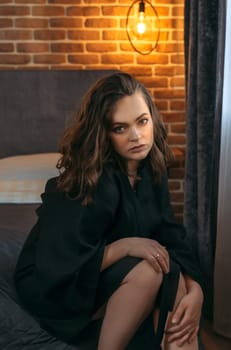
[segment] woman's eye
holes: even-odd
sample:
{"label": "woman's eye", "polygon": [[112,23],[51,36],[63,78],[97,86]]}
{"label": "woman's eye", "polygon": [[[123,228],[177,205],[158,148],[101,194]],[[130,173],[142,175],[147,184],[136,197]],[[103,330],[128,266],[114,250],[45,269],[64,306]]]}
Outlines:
{"label": "woman's eye", "polygon": [[139,121],[140,123],[140,124],[144,125],[148,123],[148,119],[147,118],[143,118]]}
{"label": "woman's eye", "polygon": [[114,127],[112,131],[116,133],[120,133],[124,132],[125,128],[126,127],[120,126],[116,126],[118,127]]}

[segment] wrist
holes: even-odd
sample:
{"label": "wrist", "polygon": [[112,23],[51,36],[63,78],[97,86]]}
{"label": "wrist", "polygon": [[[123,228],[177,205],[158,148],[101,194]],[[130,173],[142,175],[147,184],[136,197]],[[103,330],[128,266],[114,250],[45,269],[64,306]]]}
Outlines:
{"label": "wrist", "polygon": [[123,242],[123,238],[119,240],[115,241],[106,245],[104,252],[103,260],[101,266],[101,271],[102,271],[119,260],[127,255],[127,247],[126,242]]}
{"label": "wrist", "polygon": [[129,250],[127,242],[127,238],[123,238],[118,240],[117,240],[112,243],[111,242],[112,249],[114,249],[121,258],[129,255]]}
{"label": "wrist", "polygon": [[191,278],[190,276],[184,276],[187,290],[189,292],[194,292],[200,294],[201,294],[202,300],[203,298],[203,292],[201,287],[199,283]]}

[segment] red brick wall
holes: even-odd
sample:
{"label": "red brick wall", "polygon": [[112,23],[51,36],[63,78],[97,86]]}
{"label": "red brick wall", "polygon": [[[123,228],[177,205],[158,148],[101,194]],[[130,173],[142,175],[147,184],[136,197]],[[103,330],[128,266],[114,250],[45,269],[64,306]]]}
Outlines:
{"label": "red brick wall", "polygon": [[169,131],[169,142],[176,151],[177,158],[170,171],[170,182],[172,201],[176,215],[182,220],[185,135],[185,110],[183,34],[183,12],[184,0],[151,0],[158,12],[160,20],[160,39],[157,49],[149,55],[143,56],[133,51],[128,41],[125,28],[126,15],[131,2],[126,0],[12,0],[0,0],[0,70],[6,69],[119,69],[131,73],[144,83],[150,90],[163,117]]}

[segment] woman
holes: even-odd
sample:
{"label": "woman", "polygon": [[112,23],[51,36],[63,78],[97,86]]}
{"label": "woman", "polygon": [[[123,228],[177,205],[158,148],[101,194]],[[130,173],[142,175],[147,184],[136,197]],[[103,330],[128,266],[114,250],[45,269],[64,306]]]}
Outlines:
{"label": "woman", "polygon": [[175,222],[170,205],[167,185],[166,166],[171,154],[166,143],[166,131],[149,93],[142,84],[126,73],[118,72],[100,80],[88,91],[72,126],[65,132],[60,149],[62,156],[57,166],[60,171],[60,176],[49,180],[42,196],[43,203],[37,211],[38,219],[23,248],[15,272],[15,284],[22,301],[30,312],[39,319],[43,327],[59,338],[71,343],[76,343],[88,325],[98,319],[102,320],[97,350],[147,349],[159,349],[161,341],[164,349],[173,350],[177,349],[198,350],[197,335],[203,298],[200,273],[196,262],[186,241],[184,228]]}

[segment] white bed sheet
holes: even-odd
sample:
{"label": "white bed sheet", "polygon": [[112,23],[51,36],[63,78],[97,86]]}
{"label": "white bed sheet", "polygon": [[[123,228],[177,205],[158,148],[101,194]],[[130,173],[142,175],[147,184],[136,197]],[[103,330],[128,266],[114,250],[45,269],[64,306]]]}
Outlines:
{"label": "white bed sheet", "polygon": [[44,190],[45,185],[47,180],[50,178],[58,175],[58,171],[56,167],[56,163],[60,157],[60,153],[41,153],[39,154],[27,155],[4,158],[0,159],[0,203],[41,203],[41,194]]}

